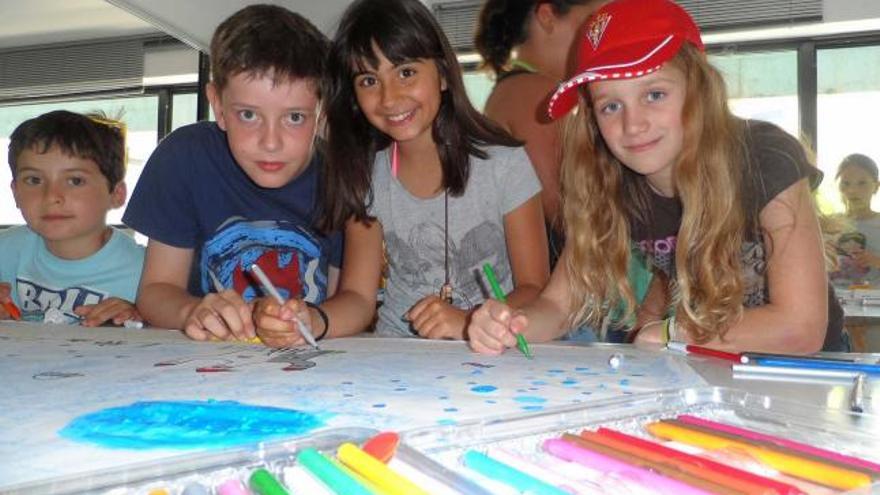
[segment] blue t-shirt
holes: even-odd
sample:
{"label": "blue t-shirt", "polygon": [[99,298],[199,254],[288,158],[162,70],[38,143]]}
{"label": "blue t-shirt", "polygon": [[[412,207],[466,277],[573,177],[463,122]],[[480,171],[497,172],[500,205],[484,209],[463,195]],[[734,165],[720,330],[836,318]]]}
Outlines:
{"label": "blue t-shirt", "polygon": [[134,191],[123,218],[124,223],[152,239],[174,247],[194,249],[194,265],[190,271],[189,292],[199,297],[214,290],[210,275],[211,271],[226,288],[233,288],[247,300],[264,294],[247,268],[255,262],[263,269],[284,297],[299,297],[318,304],[327,297],[328,265],[340,266],[341,234],[322,236],[313,229],[320,163],[316,156],[299,176],[283,187],[275,189],[260,187],[247,176],[232,156],[225,133],[214,122],[201,122],[177,129],[162,141],[150,157]]}
{"label": "blue t-shirt", "polygon": [[96,304],[110,297],[117,297],[131,302],[135,299],[143,265],[144,248],[136,243],[130,236],[114,229],[109,241],[95,253],[83,259],[71,260],[56,257],[46,248],[44,240],[27,226],[19,226],[0,231],[0,281],[12,284],[12,298],[26,316],[41,321],[46,310],[53,307],[75,320],[74,308],[84,305]]}

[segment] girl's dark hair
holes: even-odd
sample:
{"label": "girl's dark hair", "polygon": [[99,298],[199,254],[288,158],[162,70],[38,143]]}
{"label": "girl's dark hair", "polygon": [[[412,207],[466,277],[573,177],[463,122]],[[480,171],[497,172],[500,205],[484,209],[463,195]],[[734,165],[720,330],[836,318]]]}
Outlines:
{"label": "girl's dark hair", "polygon": [[367,214],[367,207],[372,201],[371,175],[376,152],[387,147],[391,141],[389,137],[373,127],[359,108],[354,90],[355,68],[376,67],[379,63],[374,44],[391,63],[398,64],[421,59],[434,61],[448,88],[442,92],[440,107],[432,127],[432,136],[437,148],[443,171],[443,187],[454,196],[463,195],[469,176],[471,155],[484,159],[488,156],[483,147],[490,145],[518,146],[522,144],[476,110],[468,99],[457,59],[444,34],[431,13],[419,0],[356,0],[347,8],[340,21],[331,49],[326,94],[328,127],[327,160],[323,181],[322,215],[317,226],[326,231],[341,229],[350,217],[365,223],[373,220]]}
{"label": "girl's dark hair", "polygon": [[510,58],[513,48],[525,42],[528,38],[528,29],[529,21],[538,6],[544,3],[550,4],[558,15],[562,16],[567,14],[573,6],[584,5],[593,0],[487,0],[481,9],[474,41],[475,47],[484,60],[484,65],[489,67],[497,74],[503,72]]}

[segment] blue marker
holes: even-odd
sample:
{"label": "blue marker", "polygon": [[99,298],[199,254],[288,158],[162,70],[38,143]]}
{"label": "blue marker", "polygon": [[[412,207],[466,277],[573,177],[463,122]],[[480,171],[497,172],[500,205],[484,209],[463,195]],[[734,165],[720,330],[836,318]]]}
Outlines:
{"label": "blue marker", "polygon": [[503,483],[514,488],[519,492],[541,495],[570,495],[569,493],[541,480],[474,450],[468,450],[461,459],[464,465],[486,477]]}
{"label": "blue marker", "polygon": [[880,365],[863,363],[832,361],[824,361],[813,359],[800,359],[796,357],[779,357],[767,358],[760,357],[750,359],[758,365],[768,367],[793,368],[823,370],[833,370],[859,372],[876,375],[880,375]]}

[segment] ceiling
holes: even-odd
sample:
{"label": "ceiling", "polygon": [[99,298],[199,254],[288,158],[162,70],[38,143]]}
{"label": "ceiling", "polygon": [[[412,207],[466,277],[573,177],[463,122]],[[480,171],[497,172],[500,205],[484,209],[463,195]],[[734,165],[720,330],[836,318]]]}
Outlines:
{"label": "ceiling", "polygon": [[226,17],[245,5],[253,3],[271,3],[283,5],[302,14],[329,35],[334,29],[336,20],[351,0],[203,0],[0,0],[0,50],[56,43],[66,43],[116,37],[168,33],[198,48],[205,48],[216,25]]}

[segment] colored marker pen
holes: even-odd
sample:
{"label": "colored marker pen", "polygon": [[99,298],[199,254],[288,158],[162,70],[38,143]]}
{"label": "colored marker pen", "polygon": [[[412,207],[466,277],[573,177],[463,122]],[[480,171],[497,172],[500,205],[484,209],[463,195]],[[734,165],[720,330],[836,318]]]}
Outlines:
{"label": "colored marker pen", "polygon": [[[489,263],[484,263],[483,269],[492,291],[496,299],[505,303],[507,302],[506,297],[498,282],[491,264]],[[517,347],[526,357],[530,359],[533,357],[525,337],[519,333],[514,333],[517,341]]]}
{"label": "colored marker pen", "polygon": [[[250,267],[251,272],[256,276],[267,293],[276,300],[279,305],[283,305],[285,301],[274,285],[258,265],[252,264]],[[297,316],[294,316],[298,324],[297,327],[306,342],[316,349],[320,349],[314,337],[308,324]]]}
{"label": "colored marker pen", "polygon": [[258,468],[253,472],[249,478],[249,487],[258,495],[288,495],[289,493],[287,489],[270,473],[265,468]]}
{"label": "colored marker pen", "polygon": [[2,305],[7,312],[13,320],[21,320],[21,312],[19,308],[10,300],[9,301],[3,302]]}

